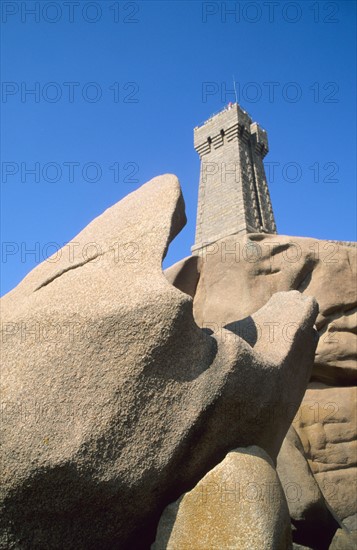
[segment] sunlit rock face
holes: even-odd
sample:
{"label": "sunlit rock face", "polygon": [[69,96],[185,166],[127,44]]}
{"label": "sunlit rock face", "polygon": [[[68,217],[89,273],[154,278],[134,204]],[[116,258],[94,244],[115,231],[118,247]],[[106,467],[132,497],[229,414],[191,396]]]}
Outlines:
{"label": "sunlit rock face", "polygon": [[[315,322],[318,309],[315,300],[296,292],[279,292],[259,305],[249,321],[253,337],[244,339],[228,328],[216,331],[202,330],[194,321],[192,297],[172,285],[162,272],[162,261],[169,243],[185,224],[184,203],[176,176],[166,175],[152,180],[95,219],[58,254],[41,264],[2,300],[2,379],[3,410],[2,433],[4,466],[1,493],[1,548],[141,549],[150,547],[162,509],[183,492],[190,489],[231,450],[239,446],[258,445],[274,461],[299,405],[310,377],[316,343]],[[288,340],[280,333],[273,345],[266,334],[254,342],[256,328],[273,320],[283,325],[292,322]],[[273,403],[275,419],[273,423],[270,414]],[[234,321],[242,317],[238,309]]]}
{"label": "sunlit rock face", "polygon": [[292,548],[290,517],[283,490],[271,459],[262,449],[256,446],[236,449],[228,454],[223,461],[214,468],[190,491],[166,508],[159,523],[156,539],[150,550],[181,550],[191,548],[198,550],[205,550],[209,548],[251,550],[288,550]]}

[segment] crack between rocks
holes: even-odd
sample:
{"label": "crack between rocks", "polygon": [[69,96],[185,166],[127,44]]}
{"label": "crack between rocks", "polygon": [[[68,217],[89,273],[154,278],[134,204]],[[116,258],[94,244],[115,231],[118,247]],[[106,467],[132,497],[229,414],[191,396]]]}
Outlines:
{"label": "crack between rocks", "polygon": [[106,252],[106,251],[99,254],[98,254],[81,262],[63,269],[58,272],[52,276],[48,278],[36,288],[35,288],[34,292],[35,292],[46,286],[69,271],[75,269],[84,265],[96,259],[101,256],[103,256]]}
{"label": "crack between rocks", "polygon": [[350,464],[345,464],[335,463],[331,464],[323,462],[315,461],[312,458],[312,462],[316,465],[320,466],[327,466],[331,468],[329,469],[324,469],[320,471],[314,473],[322,474],[333,471],[340,470],[347,470],[350,468],[355,468],[356,466],[354,463]]}
{"label": "crack between rocks", "polygon": [[[346,315],[353,314],[357,306],[357,301],[352,303],[343,305],[339,304],[337,306],[333,306],[325,311],[325,312],[320,314],[324,317],[319,324],[318,332],[320,333],[328,324],[332,323],[337,320]],[[339,330],[339,332],[350,332],[354,333],[355,328],[349,329],[344,328]],[[336,313],[339,314],[338,317],[335,317]],[[337,333],[337,330],[333,331]]]}
{"label": "crack between rocks", "polygon": [[308,286],[311,281],[312,275],[314,270],[316,266],[316,264],[314,264],[307,272],[307,273],[303,275],[301,280],[300,280],[299,284],[297,284],[296,290],[303,292]]}

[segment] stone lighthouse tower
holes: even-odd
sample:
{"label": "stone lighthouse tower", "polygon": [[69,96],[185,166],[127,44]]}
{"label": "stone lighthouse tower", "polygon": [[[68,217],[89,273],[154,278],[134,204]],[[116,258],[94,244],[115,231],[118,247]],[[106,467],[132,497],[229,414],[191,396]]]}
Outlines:
{"label": "stone lighthouse tower", "polygon": [[268,151],[267,134],[236,102],[212,117],[194,130],[194,146],[200,157],[201,163],[195,244],[192,248],[193,254],[197,254],[204,247],[224,237],[240,233],[276,233],[276,227],[263,163],[263,159]]}

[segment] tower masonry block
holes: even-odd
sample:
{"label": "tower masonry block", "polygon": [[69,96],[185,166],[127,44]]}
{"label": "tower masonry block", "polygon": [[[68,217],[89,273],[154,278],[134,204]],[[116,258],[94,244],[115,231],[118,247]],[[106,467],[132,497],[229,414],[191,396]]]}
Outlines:
{"label": "tower masonry block", "polygon": [[200,176],[195,244],[192,248],[192,254],[198,254],[201,249],[224,237],[240,233],[276,233],[276,227],[263,163],[263,159],[268,151],[267,133],[236,103],[213,116],[202,125],[194,129],[194,146],[201,159]]}

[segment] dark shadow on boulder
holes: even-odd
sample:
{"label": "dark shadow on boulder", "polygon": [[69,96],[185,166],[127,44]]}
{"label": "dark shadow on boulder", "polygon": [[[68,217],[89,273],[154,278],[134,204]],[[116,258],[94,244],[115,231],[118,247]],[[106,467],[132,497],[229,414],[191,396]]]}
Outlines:
{"label": "dark shadow on boulder", "polygon": [[253,348],[257,341],[259,336],[258,331],[256,324],[251,316],[244,318],[244,319],[227,324],[224,328],[232,332],[244,340]]}

